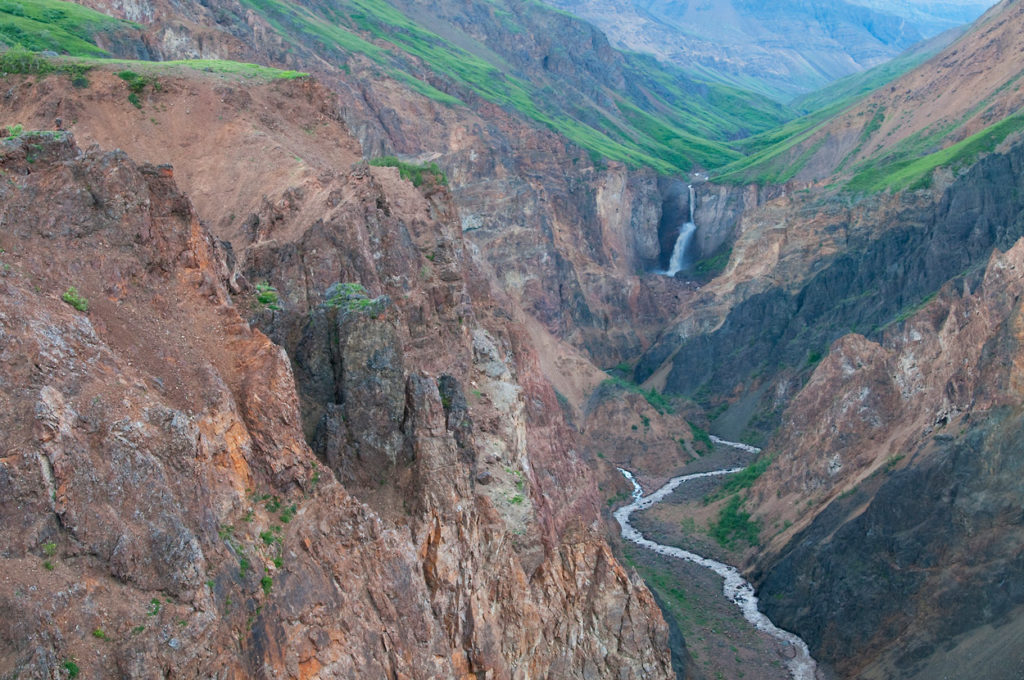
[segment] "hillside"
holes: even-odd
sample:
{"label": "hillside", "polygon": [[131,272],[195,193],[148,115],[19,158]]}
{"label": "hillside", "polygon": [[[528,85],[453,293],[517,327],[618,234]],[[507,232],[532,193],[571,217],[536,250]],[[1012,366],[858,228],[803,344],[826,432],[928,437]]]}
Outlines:
{"label": "hillside", "polygon": [[[671,251],[675,224],[669,217],[686,208],[686,185],[678,174],[696,165],[715,166],[740,156],[733,148],[744,135],[772,127],[789,114],[762,98],[688,79],[645,58],[623,55],[611,49],[603,35],[583,22],[532,3],[486,4],[470,26],[459,24],[459,5],[439,5],[426,16],[419,5],[415,21],[391,6],[373,3],[335,15],[320,6],[262,4],[247,6],[226,0],[204,4],[151,2],[138,18],[144,27],[142,43],[157,59],[230,58],[312,73],[338,95],[341,115],[368,159],[394,155],[410,163],[437,163],[446,174],[465,229],[484,254],[498,286],[539,322],[535,330],[568,342],[604,367],[640,352],[657,335],[665,303],[679,292],[645,285],[638,274],[658,268]],[[571,393],[574,371],[560,385]],[[211,218],[226,219],[231,211],[220,211]]]}
{"label": "hillside", "polygon": [[980,19],[963,37],[919,67],[857,102],[841,113],[721,171],[723,181],[745,183],[754,181],[841,182],[854,192],[862,192],[927,187],[936,168],[956,169],[970,163],[981,152],[992,150],[1009,134],[1021,127],[1015,114],[1023,107],[1020,80],[1024,66],[1024,41],[1020,38],[1024,15],[1019,3],[1002,2]]}
{"label": "hillside", "polygon": [[[793,382],[783,393],[791,393],[813,366],[805,358],[821,355],[831,342],[851,329],[871,334],[939,288],[948,278],[978,265],[993,245],[1006,249],[1015,241],[1014,195],[994,204],[979,204],[977,181],[961,177],[988,153],[1019,144],[1021,93],[1017,83],[1024,70],[1024,10],[1019,2],[1003,2],[989,12],[961,38],[923,64],[838,113],[751,156],[745,168],[728,171],[729,181],[763,181],[769,184],[752,193],[749,187],[703,186],[698,193],[697,219],[708,239],[717,228],[732,249],[724,273],[706,285],[638,364],[637,378],[667,380],[666,389],[684,394],[728,394],[745,382],[749,396],[761,389],[753,376]],[[976,228],[985,234],[963,245],[956,239]],[[992,220],[993,227],[974,225],[979,213]],[[740,221],[721,223],[741,209]],[[934,249],[943,241],[951,252]]]}
{"label": "hillside", "polygon": [[[686,172],[695,166],[716,167],[740,156],[729,147],[730,140],[769,128],[789,115],[785,108],[726,86],[697,81],[678,70],[641,57],[626,57],[612,49],[603,35],[588,24],[530,2],[439,4],[431,5],[386,3],[381,0],[352,0],[331,5],[250,0],[239,3],[224,1],[193,7],[171,4],[153,13],[148,25],[150,42],[162,59],[204,56],[228,57],[339,77],[387,79],[445,106],[478,108],[485,101],[522,116],[534,124],[555,130],[596,157],[653,167],[667,173]],[[185,39],[195,29],[202,33]]]}
{"label": "hillside", "polygon": [[926,35],[934,35],[953,28],[970,24],[996,3],[991,0],[962,0],[958,2],[935,2],[931,0],[851,0],[856,4],[902,17],[915,24],[921,26],[922,33]]}
{"label": "hillside", "polygon": [[47,51],[85,56],[109,56],[113,53],[144,59],[149,55],[141,44],[141,26],[68,2],[57,0],[38,0],[27,4],[8,2],[0,4],[0,45],[17,46],[36,52]]}

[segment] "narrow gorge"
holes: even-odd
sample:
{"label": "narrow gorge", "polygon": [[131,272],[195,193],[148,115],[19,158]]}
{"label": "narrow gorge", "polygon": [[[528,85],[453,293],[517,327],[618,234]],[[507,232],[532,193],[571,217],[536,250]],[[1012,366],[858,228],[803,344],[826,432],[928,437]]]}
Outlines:
{"label": "narrow gorge", "polygon": [[[835,0],[810,13],[799,3],[655,4],[504,0],[301,0],[43,0],[0,3],[0,655],[0,678],[155,677],[779,680],[1022,678],[1024,666],[1024,264],[1024,0],[883,3]],[[781,41],[799,24],[803,45]]]}

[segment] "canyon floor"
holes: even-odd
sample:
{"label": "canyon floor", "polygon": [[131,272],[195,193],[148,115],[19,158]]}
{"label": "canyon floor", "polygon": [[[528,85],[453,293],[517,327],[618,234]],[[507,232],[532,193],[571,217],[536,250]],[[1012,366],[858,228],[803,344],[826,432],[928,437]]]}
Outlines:
{"label": "canyon floor", "polygon": [[[722,595],[722,578],[698,564],[659,554],[620,539],[614,544],[625,564],[635,568],[656,595],[666,617],[685,639],[686,651],[692,659],[687,676],[709,680],[786,680],[791,677],[784,664],[784,651],[771,635],[753,628],[735,605]],[[685,482],[661,502],[632,516],[631,522],[645,537],[662,544],[674,546],[732,565],[741,565],[752,550],[746,543],[736,541],[724,547],[708,535],[708,525],[715,520],[719,504],[708,503],[727,481],[729,477],[711,477]],[[712,452],[690,462],[675,474],[682,475],[747,466],[755,456],[728,446],[716,445]],[[652,477],[643,480],[645,493],[651,492],[666,480]],[[822,678],[833,677],[827,669],[821,668]]]}

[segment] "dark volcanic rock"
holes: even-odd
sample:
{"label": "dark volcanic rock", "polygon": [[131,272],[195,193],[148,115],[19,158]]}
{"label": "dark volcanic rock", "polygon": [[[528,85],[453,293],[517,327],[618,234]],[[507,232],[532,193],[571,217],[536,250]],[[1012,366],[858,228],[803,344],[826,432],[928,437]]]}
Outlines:
{"label": "dark volcanic rock", "polygon": [[808,529],[794,537],[783,556],[765,574],[759,589],[764,610],[779,626],[800,632],[816,656],[849,671],[913,629],[916,636],[895,645],[908,670],[916,659],[906,657],[915,648],[944,646],[957,636],[985,624],[1005,622],[1005,617],[1024,602],[1024,556],[1016,549],[1024,535],[1024,461],[1019,454],[1024,427],[1021,416],[1004,410],[992,414],[953,442],[943,442],[924,462],[892,474],[869,499],[866,510],[851,520],[848,513],[867,498],[855,496],[824,511]]}

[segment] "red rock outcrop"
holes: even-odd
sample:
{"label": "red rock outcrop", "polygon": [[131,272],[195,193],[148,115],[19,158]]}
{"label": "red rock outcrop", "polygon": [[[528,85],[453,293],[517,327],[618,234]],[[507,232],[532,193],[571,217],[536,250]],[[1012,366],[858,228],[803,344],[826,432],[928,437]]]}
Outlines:
{"label": "red rock outcrop", "polygon": [[[306,444],[300,403],[288,355],[239,315],[244,303],[281,322],[266,322],[269,331],[294,329],[315,306],[294,303],[299,291],[281,284],[284,312],[262,312],[245,291],[233,302],[227,285],[245,289],[227,246],[210,238],[167,166],[136,165],[121,152],[78,151],[67,135],[27,135],[4,142],[0,164],[4,231],[0,238],[0,371],[4,446],[0,463],[2,557],[0,667],[21,677],[49,677],[52,669],[72,663],[87,676],[362,677],[668,676],[666,627],[647,590],[616,563],[595,531],[593,483],[574,456],[550,387],[538,375],[528,347],[513,326],[479,324],[460,331],[457,310],[476,301],[446,294],[472,268],[446,260],[404,300],[395,295],[382,316],[355,321],[371,345],[396,352],[401,421],[377,413],[390,473],[376,495],[361,487],[366,504],[350,496]],[[353,222],[304,224],[276,248],[261,241],[242,257],[248,271],[275,258],[288,282],[288,247],[313,233],[342,235],[337,254],[377,226],[430,239],[444,249],[445,198],[420,195],[391,174],[358,167],[333,179],[334,196]],[[455,365],[461,384],[475,379],[491,406],[468,405],[463,419],[454,419],[453,389],[433,374],[436,365]],[[478,486],[466,450],[486,451],[509,431],[519,433],[498,456],[494,483]],[[418,308],[444,343],[418,347],[409,331]],[[351,272],[308,266],[315,282]],[[399,274],[409,263],[399,257],[377,271]],[[341,352],[357,367],[359,351]],[[380,222],[366,223],[368,204]]]}

